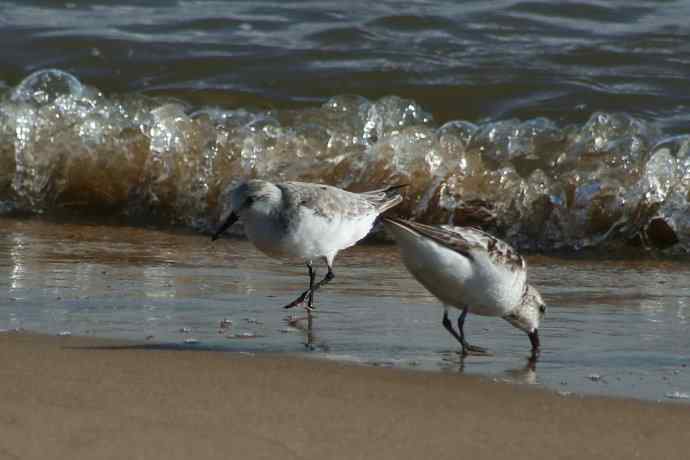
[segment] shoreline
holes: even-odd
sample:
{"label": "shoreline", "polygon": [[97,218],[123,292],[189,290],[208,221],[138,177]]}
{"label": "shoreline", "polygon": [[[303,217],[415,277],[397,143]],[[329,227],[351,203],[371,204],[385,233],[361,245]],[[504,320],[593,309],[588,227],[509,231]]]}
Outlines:
{"label": "shoreline", "polygon": [[482,377],[374,367],[290,356],[170,349],[153,344],[83,337],[61,337],[11,332],[0,335],[0,458],[51,458],[55,459],[106,458],[339,458],[455,458],[469,455],[474,459],[504,458],[519,459],[576,458],[606,454],[607,458],[684,458],[690,446],[685,427],[690,423],[690,410],[684,405],[588,396],[563,397],[546,389],[486,381]]}

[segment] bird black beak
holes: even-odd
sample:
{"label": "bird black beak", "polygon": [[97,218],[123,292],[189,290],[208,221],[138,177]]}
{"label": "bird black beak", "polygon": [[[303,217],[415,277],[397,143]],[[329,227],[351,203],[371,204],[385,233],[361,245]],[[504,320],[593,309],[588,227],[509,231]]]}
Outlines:
{"label": "bird black beak", "polygon": [[239,217],[232,211],[228,217],[216,230],[212,236],[212,241],[214,241],[224,232],[237,221]]}
{"label": "bird black beak", "polygon": [[533,330],[535,331],[528,333],[528,336],[532,345],[532,349],[533,353],[537,353],[539,350],[540,346],[540,342],[537,328]]}

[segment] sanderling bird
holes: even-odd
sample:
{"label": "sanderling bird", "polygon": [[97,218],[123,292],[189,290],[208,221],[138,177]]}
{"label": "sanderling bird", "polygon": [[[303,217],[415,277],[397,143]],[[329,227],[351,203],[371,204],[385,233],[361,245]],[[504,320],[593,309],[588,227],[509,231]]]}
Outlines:
{"label": "sanderling bird", "polygon": [[[284,308],[297,306],[307,300],[306,310],[310,321],[314,292],[334,278],[333,261],[338,252],[355,244],[369,233],[379,215],[402,201],[402,196],[395,191],[403,186],[397,186],[361,193],[353,193],[329,185],[295,182],[272,183],[262,180],[250,180],[234,188],[230,195],[230,205],[226,215],[221,218],[222,223],[211,237],[214,241],[237,220],[241,220],[247,237],[259,250],[272,257],[299,258],[306,262],[309,278],[309,288]],[[316,283],[312,260],[322,258],[326,263],[328,271],[324,278]]]}
{"label": "sanderling bird", "polygon": [[[400,249],[403,263],[416,279],[444,304],[443,326],[460,342],[464,355],[469,352],[486,353],[484,348],[471,345],[466,341],[463,328],[468,312],[480,315],[501,317],[527,334],[531,342],[533,356],[538,355],[540,344],[538,330],[540,321],[547,310],[539,292],[527,282],[526,264],[523,258],[507,243],[481,230],[469,227],[431,226],[396,218],[384,218],[386,229],[392,233]],[[458,333],[454,330],[447,312],[450,306],[463,310],[458,319]]]}

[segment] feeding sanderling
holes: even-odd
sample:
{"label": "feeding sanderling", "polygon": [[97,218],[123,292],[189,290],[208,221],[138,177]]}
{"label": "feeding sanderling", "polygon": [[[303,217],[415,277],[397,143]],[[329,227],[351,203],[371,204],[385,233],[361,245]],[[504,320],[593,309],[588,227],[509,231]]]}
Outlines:
{"label": "feeding sanderling", "polygon": [[[481,230],[469,227],[431,226],[401,219],[384,218],[386,229],[392,233],[400,249],[403,262],[412,275],[444,304],[443,326],[461,343],[464,355],[469,352],[486,353],[485,349],[471,345],[466,341],[463,328],[467,312],[480,315],[501,317],[517,328],[527,333],[531,342],[533,356],[538,355],[540,343],[538,333],[539,324],[545,312],[546,308],[539,292],[527,282],[526,264],[523,258],[507,243]],[[458,322],[458,333],[454,330],[448,316],[449,305],[462,310]]]}
{"label": "feeding sanderling", "polygon": [[[349,192],[329,185],[295,182],[273,183],[261,180],[251,180],[237,186],[230,194],[230,207],[212,238],[214,240],[235,222],[241,219],[248,239],[260,250],[270,256],[300,258],[306,262],[309,276],[309,288],[284,308],[290,308],[307,301],[308,318],[311,319],[314,292],[334,278],[333,261],[338,252],[355,244],[367,235],[380,214],[401,202],[402,198],[396,191],[400,186],[360,193]],[[312,260],[323,257],[327,265],[328,272],[322,280],[316,283]]]}

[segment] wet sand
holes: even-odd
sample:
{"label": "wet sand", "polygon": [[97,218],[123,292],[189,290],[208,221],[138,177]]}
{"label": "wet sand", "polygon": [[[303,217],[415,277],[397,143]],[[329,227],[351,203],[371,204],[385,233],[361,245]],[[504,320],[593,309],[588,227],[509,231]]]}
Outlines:
{"label": "wet sand", "polygon": [[0,459],[27,459],[160,458],[171,459],[242,458],[402,459],[409,458],[535,459],[605,457],[610,458],[687,458],[690,440],[687,435],[690,413],[686,407],[629,400],[565,397],[546,391],[514,385],[488,382],[471,376],[376,368],[266,354],[250,354],[204,351],[182,351],[129,342],[75,337],[58,337],[21,333],[0,334]]}
{"label": "wet sand", "polygon": [[[494,352],[494,356],[459,359],[456,343],[440,324],[443,308],[406,272],[393,245],[359,245],[338,255],[335,280],[319,296],[311,350],[303,345],[311,337],[287,325],[282,307],[304,289],[305,273],[303,265],[267,258],[245,240],[226,239],[212,243],[208,237],[187,232],[167,232],[155,229],[46,222],[42,220],[0,219],[4,234],[0,236],[0,293],[0,330],[18,328],[54,336],[62,332],[92,337],[178,344],[181,348],[288,354],[406,369],[478,375],[486,378],[543,386],[555,391],[687,403],[690,390],[690,359],[688,265],[681,261],[636,261],[574,260],[530,256],[530,280],[542,290],[549,307],[542,329],[543,352],[536,367],[525,367],[530,345],[525,335],[502,320],[471,315],[466,329],[472,340]],[[233,320],[232,326],[219,331],[221,319]]]}

